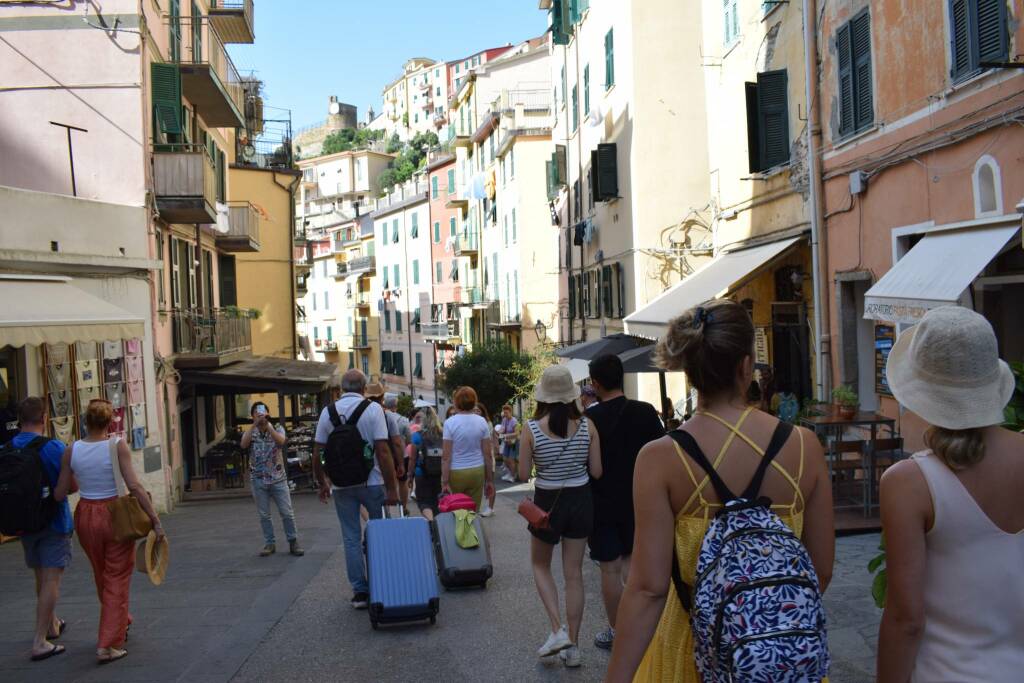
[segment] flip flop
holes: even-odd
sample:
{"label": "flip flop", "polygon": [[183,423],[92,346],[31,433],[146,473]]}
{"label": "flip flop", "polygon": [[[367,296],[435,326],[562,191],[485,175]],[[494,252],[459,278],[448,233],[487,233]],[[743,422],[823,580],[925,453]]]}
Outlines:
{"label": "flip flop", "polygon": [[125,650],[118,650],[114,648],[110,648],[110,655],[106,657],[102,657],[98,658],[98,664],[103,665],[125,658],[129,653]]}
{"label": "flip flop", "polygon": [[58,633],[55,635],[47,634],[47,639],[52,640],[59,638],[63,634],[66,629],[67,625],[66,621],[62,619],[58,619],[59,624]]}
{"label": "flip flop", "polygon": [[38,661],[42,661],[65,652],[66,648],[62,645],[53,644],[51,649],[44,653],[31,655],[31,661],[37,662]]}

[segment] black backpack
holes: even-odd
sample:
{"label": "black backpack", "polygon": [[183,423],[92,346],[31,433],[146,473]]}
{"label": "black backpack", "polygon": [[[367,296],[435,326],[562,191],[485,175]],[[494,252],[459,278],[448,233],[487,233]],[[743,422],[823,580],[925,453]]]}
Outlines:
{"label": "black backpack", "polygon": [[55,516],[56,506],[39,452],[49,441],[46,437],[38,436],[22,447],[16,447],[12,441],[0,447],[0,533],[10,536],[25,535],[43,531]]}
{"label": "black backpack", "polygon": [[327,408],[333,429],[328,437],[324,452],[323,463],[325,471],[333,484],[338,487],[345,487],[365,484],[374,467],[374,455],[372,447],[364,440],[358,429],[358,422],[363,413],[371,403],[368,399],[364,399],[347,420],[339,415],[334,402],[329,403]]}

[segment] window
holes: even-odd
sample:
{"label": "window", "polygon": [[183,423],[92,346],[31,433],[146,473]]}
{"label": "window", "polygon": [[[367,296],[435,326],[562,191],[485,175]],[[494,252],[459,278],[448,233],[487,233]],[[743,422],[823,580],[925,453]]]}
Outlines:
{"label": "window", "polygon": [[566,102],[567,83],[566,76],[566,71],[565,66],[562,66],[560,74],[560,79],[561,87],[560,94],[560,101],[563,107]]}
{"label": "window", "polygon": [[413,240],[414,239],[418,238],[418,214],[413,212],[412,216],[410,236]]}
{"label": "window", "polygon": [[315,340],[320,338],[319,337],[319,329],[316,325],[313,328],[313,336]]}
{"label": "window", "polygon": [[181,57],[181,31],[180,8],[180,0],[170,0],[169,11],[169,54],[170,62],[178,62]]}
{"label": "window", "polygon": [[402,324],[403,326],[402,317],[402,312],[397,308],[394,310],[395,326],[394,328],[396,333],[402,332]]}
{"label": "window", "polygon": [[449,169],[447,173],[447,191],[449,195],[455,192],[455,169]]}
{"label": "window", "polygon": [[582,316],[580,317],[591,317],[592,313],[592,310],[590,294],[590,286],[591,272],[584,272],[582,275],[581,294],[582,306],[581,304]]}
{"label": "window", "polygon": [[954,81],[960,81],[974,75],[983,69],[981,62],[1006,62],[1008,52],[1006,4],[1005,0],[949,0],[951,36],[951,75]]}
{"label": "window", "polygon": [[399,376],[404,376],[404,353],[396,351],[392,353],[392,365],[391,374]]}
{"label": "window", "polygon": [[419,284],[419,260],[415,259],[412,263],[412,284],[417,285]]}
{"label": "window", "polygon": [[457,235],[456,219],[455,217],[451,217],[449,222],[450,224],[450,235],[453,236]]}
{"label": "window", "polygon": [[441,283],[443,280],[442,263],[438,261],[435,265],[435,283]]}
{"label": "window", "polygon": [[391,321],[390,312],[386,308],[383,312],[383,317],[385,328],[385,332],[391,333]]}
{"label": "window", "polygon": [[512,230],[511,234],[513,244],[517,241],[516,213],[516,208],[512,208],[511,219]]}
{"label": "window", "polygon": [[590,109],[590,88],[589,84],[590,80],[589,71],[589,64],[584,66],[583,77],[583,109],[585,117],[589,113]]}
{"label": "window", "polygon": [[418,378],[423,378],[422,361],[422,352],[415,352],[415,368],[413,372],[414,376]]}
{"label": "window", "polygon": [[316,294],[317,293],[313,292],[311,297],[312,301],[312,310],[315,311],[317,310],[317,299]]}
{"label": "window", "polygon": [[504,240],[504,245],[506,248],[509,244],[509,219],[508,215],[503,216]]}
{"label": "window", "polygon": [[458,259],[452,261],[450,275],[450,279],[454,282],[459,282],[459,278]]}
{"label": "window", "polygon": [[329,292],[326,291],[322,294],[324,294],[324,307],[325,311],[329,311],[330,309],[329,298]]}
{"label": "window", "polygon": [[329,265],[327,260],[323,260],[325,261],[322,261],[322,273],[324,278],[328,277],[328,265]]}
{"label": "window", "polygon": [[578,91],[578,86],[574,85],[571,92],[571,104],[572,108],[571,112],[572,130],[576,131],[578,127],[579,123]]}
{"label": "window", "polygon": [[787,74],[785,70],[758,73],[756,83],[746,83],[747,128],[749,167],[750,172],[759,172],[790,162],[790,144],[788,124]]}
{"label": "window", "polygon": [[870,27],[870,13],[864,10],[838,29],[836,36],[836,47],[838,55],[839,117],[839,137],[847,136],[863,130],[873,123],[873,102]]}
{"label": "window", "polygon": [[436,96],[440,96],[441,94],[441,90],[440,86],[437,86],[436,89]]}
{"label": "window", "polygon": [[975,212],[976,217],[995,215],[1001,215],[1003,211],[1000,168],[994,158],[987,154],[979,158],[975,165],[973,176],[973,189]]}
{"label": "window", "polygon": [[387,246],[388,242],[388,233],[386,221],[379,228],[382,238],[382,244]]}
{"label": "window", "polygon": [[398,264],[393,264],[393,285],[396,289],[400,287],[400,273]]}
{"label": "window", "polygon": [[168,142],[174,142],[178,140],[183,132],[181,95],[180,70],[176,65],[153,62],[151,66],[151,86],[154,132],[158,132],[164,136],[164,140]]}
{"label": "window", "polygon": [[326,337],[327,341],[332,341],[333,339],[333,327],[329,325],[326,328]]}
{"label": "window", "polygon": [[432,199],[437,199],[439,194],[438,182],[438,178],[436,175],[431,177],[431,195]]}
{"label": "window", "polygon": [[388,271],[387,267],[385,265],[382,270],[382,289],[386,290],[390,288],[389,286]]}
{"label": "window", "polygon": [[381,372],[390,374],[391,370],[392,362],[392,351],[382,351],[381,356]]}
{"label": "window", "polygon": [[514,178],[515,174],[514,153],[514,146],[509,151],[509,170],[510,178]]}
{"label": "window", "polygon": [[349,362],[348,369],[354,369],[355,367],[355,353],[353,352],[349,352]]}
{"label": "window", "polygon": [[575,319],[577,314],[576,307],[577,300],[576,293],[576,277],[572,275],[569,275],[568,280],[568,316],[570,320]]}
{"label": "window", "polygon": [[440,243],[440,222],[434,222],[434,226],[433,239],[434,243]]}
{"label": "window", "polygon": [[399,230],[398,219],[394,219],[392,229],[392,242],[396,244],[399,242]]}
{"label": "window", "polygon": [[[164,259],[164,236],[162,230],[155,230],[156,244],[156,259],[162,263]],[[165,280],[164,270],[160,270],[156,275],[158,283],[158,300],[160,304],[165,304],[165,287],[164,278]]]}
{"label": "window", "polygon": [[521,312],[519,304],[518,270],[513,273],[513,288],[512,292],[515,315],[516,320],[519,320]]}
{"label": "window", "polygon": [[601,273],[601,309],[605,317],[613,317],[613,311],[612,266],[602,266]]}
{"label": "window", "polygon": [[605,37],[604,46],[605,44],[605,91],[609,90],[614,84],[614,44],[613,29],[609,29]]}
{"label": "window", "polygon": [[724,28],[723,37],[723,45],[728,48],[733,45],[739,38],[738,0],[723,0],[723,24]]}
{"label": "window", "polygon": [[617,262],[615,266],[617,286],[618,305],[617,318],[624,318],[626,314],[626,281],[624,276],[622,264]]}

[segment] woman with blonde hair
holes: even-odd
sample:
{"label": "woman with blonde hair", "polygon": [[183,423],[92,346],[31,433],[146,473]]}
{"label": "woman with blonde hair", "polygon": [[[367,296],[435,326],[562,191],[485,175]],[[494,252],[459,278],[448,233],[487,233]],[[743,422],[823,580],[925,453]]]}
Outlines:
{"label": "woman with blonde hair", "polygon": [[968,681],[980,683],[1020,680],[1024,667],[1024,511],[1021,501],[1024,482],[1024,435],[1002,428],[1004,409],[1014,392],[1015,379],[1008,365],[999,359],[997,340],[990,323],[977,313],[956,305],[930,310],[915,327],[901,334],[887,360],[887,379],[895,399],[930,425],[924,440],[928,449],[890,467],[882,477],[880,495],[882,522],[886,540],[887,598],[879,635],[877,680],[881,683]]}
{"label": "woman with blonde hair", "polygon": [[[683,370],[698,394],[697,412],[680,428],[706,457],[686,450],[670,435],[648,443],[638,454],[634,479],[636,534],[629,576],[617,615],[616,636],[606,681],[613,683],[633,681],[700,683],[689,616],[671,578],[673,563],[677,563],[683,584],[693,588],[702,541],[712,519],[723,506],[720,482],[729,492],[756,489],[750,499],[768,497],[777,516],[801,539],[812,562],[820,591],[824,591],[830,580],[835,552],[831,489],[821,446],[813,434],[798,427],[776,439],[779,420],[748,405],[747,391],[753,376],[754,326],[743,305],[719,298],[690,310],[671,321],[655,352],[658,366],[669,371]],[[773,459],[765,455],[771,441],[776,441],[777,453]],[[702,463],[717,474],[714,487]],[[757,473],[764,473],[758,486]]]}
{"label": "woman with blonde hair", "polygon": [[443,426],[442,493],[464,493],[473,499],[477,510],[481,510],[483,498],[493,496],[493,461],[488,455],[493,447],[492,431],[487,421],[475,412],[477,397],[476,391],[469,387],[460,387],[453,396],[456,412],[446,419]]}
{"label": "woman with blonde hair", "polygon": [[59,481],[54,493],[55,500],[64,501],[75,477],[81,497],[74,512],[74,522],[79,541],[92,566],[99,600],[101,605],[97,654],[98,663],[104,664],[121,659],[128,654],[124,647],[131,618],[129,611],[129,592],[135,557],[134,542],[118,542],[113,539],[112,519],[106,504],[119,496],[114,461],[129,493],[134,496],[150,519],[157,537],[162,539],[164,531],[148,494],[139,481],[132,465],[131,454],[126,443],[107,434],[113,417],[113,406],[109,400],[92,399],[85,412],[86,437],[73,443],[64,453]]}
{"label": "woman with blonde hair", "polygon": [[437,414],[433,407],[428,406],[421,409],[417,416],[420,420],[419,429],[413,432],[411,438],[412,457],[410,466],[415,474],[416,501],[423,516],[432,521],[438,512],[438,501],[441,491],[442,460],[443,450],[443,430]]}

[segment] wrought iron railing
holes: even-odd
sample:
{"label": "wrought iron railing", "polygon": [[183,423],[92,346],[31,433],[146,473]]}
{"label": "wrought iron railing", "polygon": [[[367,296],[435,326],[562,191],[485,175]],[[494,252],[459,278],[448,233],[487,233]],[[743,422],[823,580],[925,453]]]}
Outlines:
{"label": "wrought iron railing", "polygon": [[179,354],[220,355],[251,349],[251,316],[248,311],[234,308],[216,309],[177,309],[170,311],[173,331],[174,353]]}

